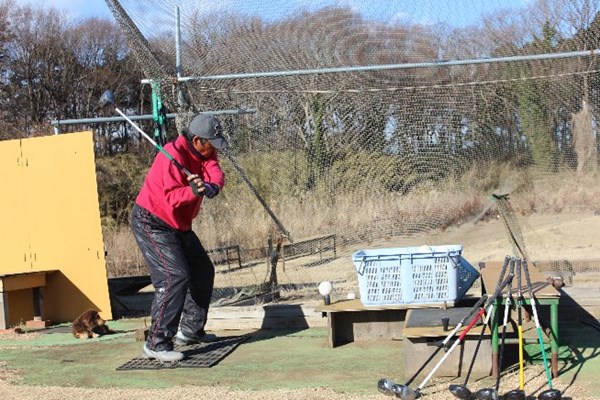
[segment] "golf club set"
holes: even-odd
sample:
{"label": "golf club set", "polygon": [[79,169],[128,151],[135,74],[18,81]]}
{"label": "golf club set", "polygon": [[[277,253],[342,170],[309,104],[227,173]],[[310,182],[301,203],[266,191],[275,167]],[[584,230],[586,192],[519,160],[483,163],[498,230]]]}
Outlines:
{"label": "golf club set", "polygon": [[[463,384],[451,384],[448,389],[455,398],[462,400],[528,400],[524,388],[524,378],[522,312],[524,304],[521,288],[522,272],[526,279],[526,287],[529,292],[530,301],[547,380],[548,388],[538,395],[537,400],[560,400],[562,396],[560,391],[552,387],[552,380],[542,336],[542,329],[539,321],[536,302],[533,292],[527,261],[519,258],[506,256],[494,291],[491,296],[483,295],[459,322],[443,341],[437,343],[437,347],[423,364],[406,383],[402,384],[397,383],[387,378],[380,379],[377,384],[378,391],[388,396],[395,396],[403,400],[413,400],[422,396],[422,391],[427,383],[456,347],[463,342],[468,332],[476,325],[479,320],[483,318],[483,324],[465,380]],[[502,328],[500,353],[498,360],[498,372],[495,386],[472,391],[467,386],[484,334],[490,318],[494,313],[494,308],[498,299],[503,297],[502,291],[506,288],[506,296]],[[519,371],[519,388],[511,390],[500,396],[499,392],[500,380],[506,336],[506,331],[511,309],[514,304],[517,309],[518,317]],[[438,354],[443,348],[446,352],[416,389],[409,387],[416,378]],[[516,288],[517,296],[516,302],[512,299],[513,293],[513,277],[517,278]],[[466,323],[466,326],[451,345],[449,344],[453,338]]]}

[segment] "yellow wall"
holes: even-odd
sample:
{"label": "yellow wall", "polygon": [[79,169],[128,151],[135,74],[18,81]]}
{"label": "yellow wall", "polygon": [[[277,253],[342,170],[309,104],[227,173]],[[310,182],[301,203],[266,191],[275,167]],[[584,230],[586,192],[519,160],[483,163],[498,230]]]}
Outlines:
{"label": "yellow wall", "polygon": [[[58,270],[48,275],[46,285],[43,290],[42,318],[54,322],[64,322],[71,321],[87,308],[97,308],[105,319],[112,319],[109,296],[95,170],[93,132],[82,132],[18,140],[0,141],[0,168],[2,175],[3,187],[0,193],[0,274]],[[11,292],[8,293],[10,323],[31,319],[32,315],[22,316],[24,306],[12,306]],[[24,301],[15,295],[14,300],[18,302]]]}

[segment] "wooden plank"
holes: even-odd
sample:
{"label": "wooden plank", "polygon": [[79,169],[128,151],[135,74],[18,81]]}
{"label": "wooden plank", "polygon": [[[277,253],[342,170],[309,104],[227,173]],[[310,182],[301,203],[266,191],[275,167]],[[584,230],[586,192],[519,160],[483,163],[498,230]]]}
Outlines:
{"label": "wooden plank", "polygon": [[18,274],[4,274],[0,275],[0,292],[5,292],[46,286],[46,274],[54,271],[50,271],[48,272],[20,273]]}
{"label": "wooden plank", "polygon": [[303,329],[315,327],[327,327],[327,320],[320,312],[316,310],[314,306],[301,304],[270,304],[260,307],[249,307],[237,306],[215,307],[210,307],[206,329],[209,330],[238,329]]}
{"label": "wooden plank", "polygon": [[[541,273],[532,263],[528,263],[528,269],[530,273],[531,283],[534,295],[538,298],[560,298],[560,292],[547,282],[545,278]],[[493,291],[500,278],[500,273],[504,262],[482,262],[480,265],[481,278],[484,286],[488,292]],[[527,286],[526,277],[523,270],[521,285],[521,291],[524,298],[530,298],[529,290]],[[517,294],[517,280],[515,275],[512,282],[513,295]],[[507,287],[502,292],[503,294],[507,292]]]}
{"label": "wooden plank", "polygon": [[455,306],[453,301],[434,303],[416,303],[392,305],[370,306],[366,306],[361,303],[360,299],[355,299],[353,300],[343,300],[335,302],[329,305],[321,305],[317,307],[317,311],[330,312],[366,311],[389,310],[404,310],[416,308],[440,308],[444,309]]}
{"label": "wooden plank", "polygon": [[[444,337],[448,336],[454,327],[451,327],[448,331],[444,331],[442,327],[433,327],[405,327],[403,331],[405,337],[409,338],[432,337]],[[477,325],[472,328],[467,334],[468,336],[480,335],[483,325]],[[456,335],[457,338],[465,329],[466,327],[462,327]]]}
{"label": "wooden plank", "polygon": [[[406,321],[403,332],[404,336],[408,338],[433,337],[444,337],[448,336],[458,323],[459,321],[468,316],[471,309],[465,307],[463,308],[456,308],[446,311],[424,310],[410,310],[407,312]],[[466,335],[480,335],[483,326],[481,317],[476,324]],[[466,319],[465,325],[458,330],[457,336],[464,331],[476,314],[474,312],[473,315]],[[444,330],[442,325],[441,316],[445,316],[450,318],[449,323],[448,330]],[[429,316],[426,314],[434,314],[434,316]],[[434,319],[436,316],[441,318]]]}

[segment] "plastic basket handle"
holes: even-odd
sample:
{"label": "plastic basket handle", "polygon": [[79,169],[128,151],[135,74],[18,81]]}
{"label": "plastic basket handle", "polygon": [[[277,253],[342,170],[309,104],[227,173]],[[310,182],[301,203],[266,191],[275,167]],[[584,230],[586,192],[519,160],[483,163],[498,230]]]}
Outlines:
{"label": "plastic basket handle", "polygon": [[359,267],[357,269],[357,273],[362,276],[364,274],[364,270],[366,269],[365,257],[364,256],[361,260]]}
{"label": "plastic basket handle", "polygon": [[447,252],[446,254],[448,258],[453,265],[453,266],[455,269],[459,267],[460,263],[460,255],[458,255],[456,256],[458,260],[459,261],[455,261],[450,254],[450,252]]}

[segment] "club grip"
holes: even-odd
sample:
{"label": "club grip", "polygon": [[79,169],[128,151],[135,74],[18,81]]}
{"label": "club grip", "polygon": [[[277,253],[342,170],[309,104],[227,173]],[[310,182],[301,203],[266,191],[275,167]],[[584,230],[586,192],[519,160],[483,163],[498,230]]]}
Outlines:
{"label": "club grip", "polygon": [[459,341],[462,341],[463,339],[470,330],[477,322],[484,312],[484,308],[481,308],[479,311],[462,333],[460,335],[458,338]]}

